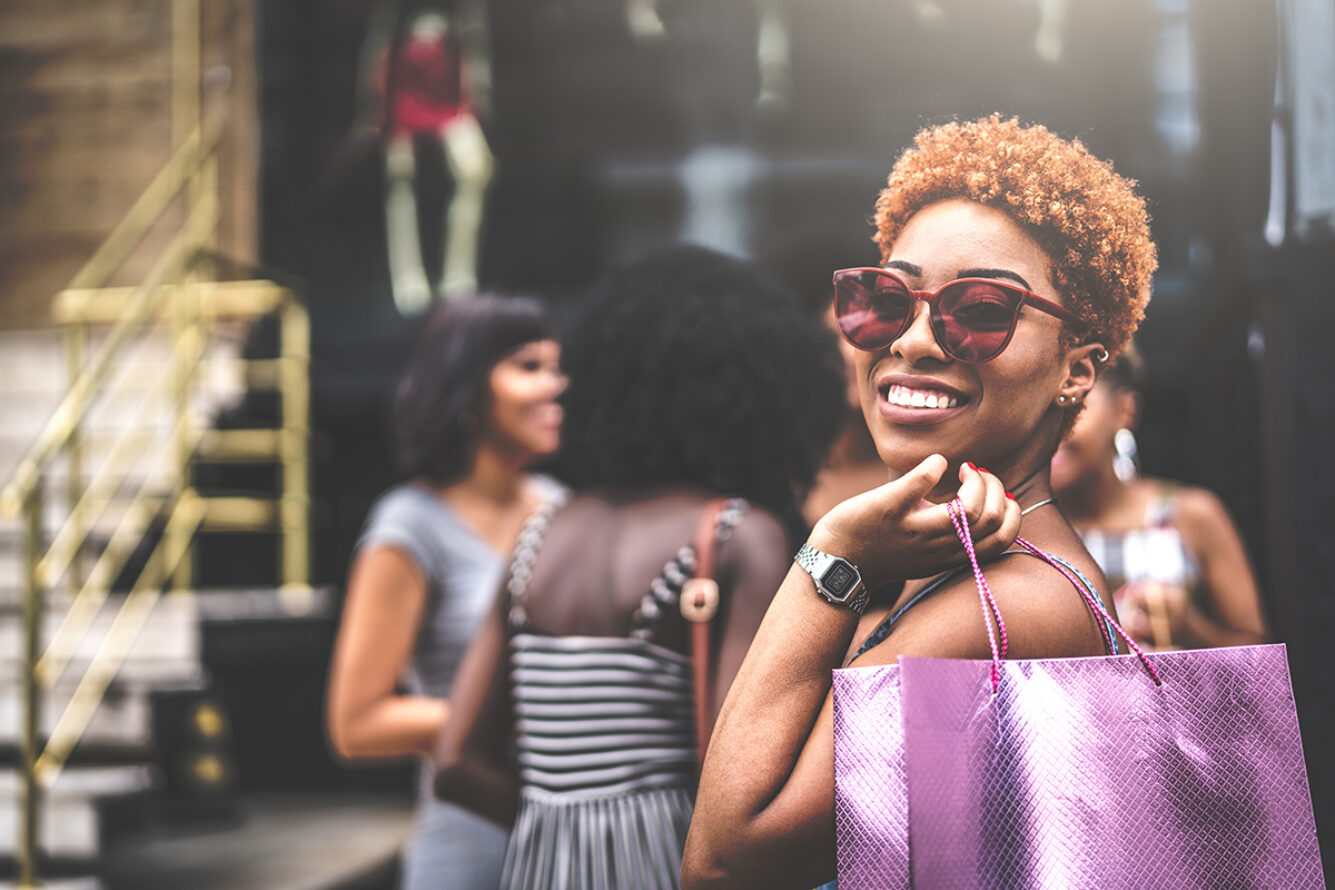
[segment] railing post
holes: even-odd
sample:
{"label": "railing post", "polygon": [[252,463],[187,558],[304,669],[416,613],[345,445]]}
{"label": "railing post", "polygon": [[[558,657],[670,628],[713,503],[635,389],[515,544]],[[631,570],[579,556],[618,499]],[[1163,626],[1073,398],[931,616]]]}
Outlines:
{"label": "railing post", "polygon": [[[67,500],[70,513],[68,522],[78,540],[82,540],[84,527],[84,511],[80,506],[84,491],[84,453],[81,431],[81,418],[72,422],[66,450],[67,458]],[[68,380],[71,387],[82,371],[86,342],[86,325],[76,321],[66,327],[66,349]],[[72,594],[82,587],[84,566],[82,558],[83,548],[79,546],[69,564],[66,587]],[[46,579],[52,582],[56,579]]]}
{"label": "railing post", "polygon": [[280,506],[282,561],[282,584],[286,587],[301,587],[309,584],[309,385],[310,335],[308,314],[298,300],[293,296],[288,298],[281,311],[280,385],[282,428],[280,446],[282,466],[282,490]]}
{"label": "railing post", "polygon": [[[187,282],[172,288],[170,293],[171,371],[173,379],[171,411],[175,440],[172,446],[174,468],[177,473],[173,503],[179,503],[180,497],[193,490],[190,473],[193,457],[193,447],[190,399],[193,377],[195,339],[199,334],[196,322],[195,304],[198,298],[198,286],[189,282],[193,276],[188,276]],[[173,542],[167,546],[184,548],[182,557],[171,575],[171,587],[175,590],[187,590],[193,586],[193,547],[190,541]]]}
{"label": "railing post", "polygon": [[38,888],[38,860],[40,853],[41,789],[35,766],[41,752],[40,717],[42,698],[37,671],[42,646],[43,592],[37,570],[42,553],[43,525],[43,508],[42,487],[39,483],[23,503],[25,521],[24,540],[22,688],[24,709],[19,742],[19,755],[21,776],[18,851],[18,888]]}

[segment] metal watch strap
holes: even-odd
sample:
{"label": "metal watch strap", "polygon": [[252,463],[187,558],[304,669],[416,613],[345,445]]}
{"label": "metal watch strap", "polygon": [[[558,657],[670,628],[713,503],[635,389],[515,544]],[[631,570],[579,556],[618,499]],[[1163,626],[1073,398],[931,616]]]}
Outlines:
{"label": "metal watch strap", "polygon": [[847,560],[824,553],[808,544],[804,543],[795,556],[794,561],[811,575],[822,598],[834,605],[845,607],[860,615],[865,612],[870,598],[870,592],[867,586],[861,581],[859,572],[859,588],[856,594],[846,601],[839,601],[832,598],[822,586],[820,575],[822,564],[829,560],[837,559],[856,570]]}

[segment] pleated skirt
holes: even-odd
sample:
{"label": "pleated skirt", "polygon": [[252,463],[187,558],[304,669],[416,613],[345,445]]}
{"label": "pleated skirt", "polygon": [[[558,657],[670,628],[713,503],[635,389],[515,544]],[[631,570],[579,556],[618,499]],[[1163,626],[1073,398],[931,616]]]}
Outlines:
{"label": "pleated skirt", "polygon": [[692,812],[693,789],[686,787],[664,787],[596,797],[568,797],[526,788],[504,863],[501,887],[507,890],[678,890],[682,851]]}

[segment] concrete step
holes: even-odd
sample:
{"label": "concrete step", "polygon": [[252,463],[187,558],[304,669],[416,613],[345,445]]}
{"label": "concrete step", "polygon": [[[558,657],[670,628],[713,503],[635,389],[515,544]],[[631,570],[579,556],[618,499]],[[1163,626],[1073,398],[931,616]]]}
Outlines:
{"label": "concrete step", "polygon": [[[69,387],[63,329],[42,329],[27,331],[0,331],[0,466],[0,479],[6,481]],[[150,333],[133,340],[105,378],[111,390],[93,401],[82,428],[89,442],[85,470],[99,466],[107,443],[115,433],[128,428],[171,430],[175,418],[169,394],[145,400],[147,390],[161,381],[169,366],[171,348],[163,335]],[[220,410],[237,404],[244,393],[244,374],[239,360],[243,341],[239,328],[228,326],[215,329],[197,373],[197,388],[189,407],[199,426],[207,426]],[[93,355],[105,332],[94,331],[85,356]]]}
{"label": "concrete step", "polygon": [[109,890],[369,890],[387,890],[399,884],[394,878],[399,851],[411,832],[413,807],[410,795],[398,793],[339,792],[249,792],[238,801],[238,818],[209,832],[188,824],[168,825],[147,838],[118,837],[110,846],[98,872]]}
{"label": "concrete step", "polygon": [[[121,683],[151,685],[193,682],[200,670],[201,654],[199,605],[190,596],[165,594],[156,601],[117,676]],[[105,637],[125,596],[117,594],[108,598],[91,623],[88,630],[72,649],[67,675],[80,677]],[[20,615],[10,612],[0,614],[0,687],[17,686],[21,673],[22,629]],[[53,610],[43,621],[43,647],[51,641],[63,613]]]}
{"label": "concrete step", "polygon": [[[142,765],[126,766],[70,767],[62,771],[51,788],[44,794],[40,816],[40,847],[47,856],[68,860],[95,860],[101,851],[102,823],[98,807],[99,800],[149,792],[157,781],[152,768]],[[20,775],[11,768],[0,770],[0,857],[13,857],[17,849],[19,822]]]}
{"label": "concrete step", "polygon": [[[83,877],[43,879],[42,884],[42,890],[107,890],[106,885],[98,878],[92,875]],[[26,890],[9,881],[0,881],[0,890]]]}
{"label": "concrete step", "polygon": [[[79,744],[81,750],[110,749],[120,752],[147,751],[152,743],[152,721],[151,686],[143,683],[115,683],[96,711]],[[23,709],[23,691],[16,685],[2,685],[0,689],[0,748],[17,749]],[[50,734],[69,702],[77,684],[72,677],[64,680],[42,697],[39,732],[44,739]]]}

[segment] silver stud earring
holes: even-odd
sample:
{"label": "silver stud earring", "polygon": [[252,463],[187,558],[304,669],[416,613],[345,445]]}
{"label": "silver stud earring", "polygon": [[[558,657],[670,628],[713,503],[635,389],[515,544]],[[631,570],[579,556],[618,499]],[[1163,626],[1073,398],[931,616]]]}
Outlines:
{"label": "silver stud earring", "polygon": [[1072,399],[1068,396],[1063,394],[1057,397],[1057,404],[1064,407],[1072,403]]}

